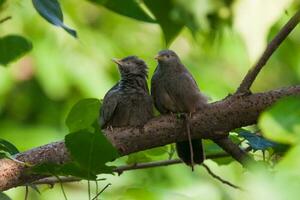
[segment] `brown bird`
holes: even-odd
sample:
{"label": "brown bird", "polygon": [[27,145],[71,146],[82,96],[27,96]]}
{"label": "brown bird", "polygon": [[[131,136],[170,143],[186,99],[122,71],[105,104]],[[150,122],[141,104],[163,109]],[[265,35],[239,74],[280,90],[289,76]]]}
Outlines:
{"label": "brown bird", "polygon": [[[201,93],[193,77],[182,63],[176,53],[170,50],[161,50],[156,57],[158,64],[151,81],[151,94],[153,98],[155,106],[161,114],[172,113],[194,113],[207,105],[207,97]],[[197,139],[193,139],[190,146],[189,141],[177,142],[176,147],[177,153],[183,162],[192,167],[194,163],[201,164],[204,160],[204,153],[201,140]],[[194,158],[190,158],[192,154]]]}
{"label": "brown bird", "polygon": [[118,66],[121,76],[121,80],[114,86],[108,91],[103,100],[103,104],[100,110],[100,114],[99,123],[102,128],[111,127],[134,126],[138,127],[144,125],[147,121],[153,117],[153,108],[152,99],[150,95],[146,80],[148,75],[147,66],[144,61],[135,56],[129,56],[120,60],[114,58],[113,60]]}

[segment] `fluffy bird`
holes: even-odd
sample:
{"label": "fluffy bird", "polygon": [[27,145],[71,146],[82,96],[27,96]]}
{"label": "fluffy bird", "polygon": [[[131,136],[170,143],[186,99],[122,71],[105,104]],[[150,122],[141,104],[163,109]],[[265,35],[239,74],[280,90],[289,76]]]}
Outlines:
{"label": "fluffy bird", "polygon": [[118,66],[119,71],[121,76],[121,80],[108,91],[105,96],[103,100],[103,104],[100,110],[100,114],[99,123],[102,128],[113,127],[134,126],[138,127],[144,125],[147,121],[153,117],[153,106],[152,101],[147,84],[147,79],[148,75],[147,66],[144,61],[135,56],[129,56],[120,60],[118,59],[112,59]]}
{"label": "fluffy bird", "polygon": [[[155,58],[158,62],[158,65],[151,80],[151,94],[153,98],[155,107],[161,114],[174,113],[194,113],[207,105],[207,97],[201,93],[194,79],[187,69],[182,63],[180,59],[174,51],[170,50],[161,50]],[[205,158],[201,139],[192,139],[190,145],[189,141],[185,141],[176,143],[176,147],[177,153],[183,162],[192,167],[194,163],[197,164],[201,164]]]}

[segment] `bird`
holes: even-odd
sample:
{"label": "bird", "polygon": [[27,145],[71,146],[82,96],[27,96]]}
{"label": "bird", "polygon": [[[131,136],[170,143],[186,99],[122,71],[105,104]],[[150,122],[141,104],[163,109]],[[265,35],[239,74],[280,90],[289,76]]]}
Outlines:
{"label": "bird", "polygon": [[144,125],[147,121],[153,117],[153,103],[152,98],[149,93],[147,82],[148,74],[148,68],[145,62],[141,59],[136,56],[129,56],[122,59],[112,59],[117,64],[121,78],[105,95],[103,101],[99,114],[99,124],[102,129],[106,128],[121,127],[126,127],[130,126],[135,127],[140,127]]}
{"label": "bird", "polygon": [[[204,94],[200,92],[196,82],[191,74],[183,64],[177,54],[171,50],[162,50],[155,57],[158,63],[151,80],[151,94],[156,108],[161,114],[176,113],[187,113],[191,114],[206,106],[208,98]],[[176,150],[179,158],[186,164],[192,167],[193,170],[193,164],[202,164],[205,158],[203,147],[201,139],[192,139],[191,143],[188,141],[176,142]]]}

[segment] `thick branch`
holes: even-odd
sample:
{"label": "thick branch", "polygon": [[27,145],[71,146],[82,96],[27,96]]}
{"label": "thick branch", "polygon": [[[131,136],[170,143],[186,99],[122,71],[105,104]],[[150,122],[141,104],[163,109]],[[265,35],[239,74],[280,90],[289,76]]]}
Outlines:
{"label": "thick branch", "polygon": [[265,65],[271,56],[279,46],[286,38],[297,25],[300,21],[300,9],[284,26],[268,45],[264,52],[256,64],[250,69],[237,90],[236,93],[245,93],[249,92],[249,90],[255,79],[260,71]]}
{"label": "thick branch", "polygon": [[[300,86],[291,87],[267,92],[248,95],[236,95],[230,96],[221,101],[216,102],[211,104],[207,107],[202,109],[201,112],[195,113],[191,118],[191,137],[209,139],[215,140],[225,136],[224,133],[228,132],[233,129],[248,125],[255,124],[260,113],[280,98],[292,95],[300,95]],[[131,153],[140,151],[180,141],[186,140],[187,136],[186,137],[182,120],[178,119],[172,115],[166,115],[157,117],[151,120],[142,128],[114,128],[114,130],[105,130],[105,135],[119,151],[123,155],[127,155]],[[60,164],[67,162],[70,158],[63,141],[53,143],[24,152],[16,155],[16,159],[31,164],[37,164],[47,162],[52,162]],[[4,190],[29,183],[42,177],[29,177],[24,174],[25,167],[21,164],[7,159],[2,159],[0,162],[0,190]]]}

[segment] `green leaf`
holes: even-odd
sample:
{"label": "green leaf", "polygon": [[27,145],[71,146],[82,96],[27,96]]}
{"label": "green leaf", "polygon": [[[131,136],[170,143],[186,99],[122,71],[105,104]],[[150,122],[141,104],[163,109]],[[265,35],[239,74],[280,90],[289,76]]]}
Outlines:
{"label": "green leaf", "polygon": [[11,143],[3,139],[0,139],[0,150],[2,150],[9,153],[11,155],[19,153],[19,150]]}
{"label": "green leaf", "polygon": [[66,124],[71,132],[75,132],[80,130],[87,129],[96,121],[99,114],[100,106],[100,101],[97,99],[91,98],[87,98],[89,99],[83,99],[76,103],[72,108],[66,119]]}
{"label": "green leaf", "polygon": [[108,162],[112,161],[120,156],[118,152],[106,138],[98,129],[96,133],[92,133],[85,130],[80,131],[69,134],[65,137],[65,143],[74,161],[78,163],[80,167],[88,171],[96,174],[101,173],[112,173],[113,167],[109,167],[105,165]]}
{"label": "green leaf", "polygon": [[261,150],[263,151],[268,149],[269,148],[273,148],[280,145],[280,144],[270,141],[245,129],[239,129],[235,131],[240,135],[238,136],[240,136],[244,138],[248,141],[248,143],[250,146],[254,151]]}
{"label": "green leaf", "polygon": [[155,22],[141,7],[139,2],[136,0],[88,0],[91,2],[96,4],[101,5],[105,7],[110,10],[122,15],[138,20],[148,22]]}
{"label": "green leaf", "polygon": [[63,15],[59,2],[56,0],[32,0],[32,2],[34,7],[41,16],[50,23],[56,26],[58,26],[62,28],[66,31],[71,35],[76,38],[78,36],[77,35],[76,31],[66,26],[63,22]]}
{"label": "green leaf", "polygon": [[262,131],[264,136],[269,139],[280,143],[291,144],[295,144],[299,143],[300,139],[300,96],[296,97],[290,97],[280,100],[276,103],[270,108],[261,114],[258,124]]}
{"label": "green leaf", "polygon": [[165,40],[167,45],[168,45],[172,42],[182,29],[184,27],[184,23],[176,17],[173,12],[174,12],[175,6],[174,1],[170,0],[144,0],[145,4],[155,17],[157,21],[160,25],[164,34]]}
{"label": "green leaf", "polygon": [[160,156],[168,153],[168,149],[169,149],[167,145],[166,146],[158,147],[154,148],[144,151],[147,155],[152,156]]}
{"label": "green leaf", "polygon": [[0,65],[6,65],[11,62],[22,56],[26,53],[30,51],[32,48],[32,44],[28,40],[21,36],[15,35],[10,35],[0,38]]}
{"label": "green leaf", "polygon": [[11,200],[11,198],[4,193],[2,192],[0,192],[0,199],[3,200]]}

